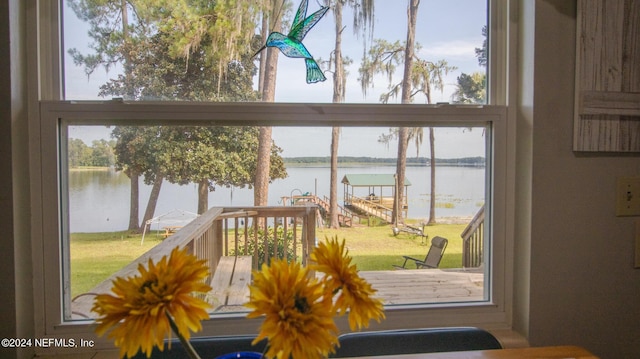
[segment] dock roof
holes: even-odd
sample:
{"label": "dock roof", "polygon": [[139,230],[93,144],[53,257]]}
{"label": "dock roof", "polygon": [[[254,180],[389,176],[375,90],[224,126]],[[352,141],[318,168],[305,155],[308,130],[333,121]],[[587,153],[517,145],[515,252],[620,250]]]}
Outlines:
{"label": "dock roof", "polygon": [[[394,174],[347,174],[342,179],[341,183],[349,185],[353,187],[362,187],[377,186],[394,187],[395,183]],[[411,185],[410,181],[405,177],[404,185],[409,186]]]}

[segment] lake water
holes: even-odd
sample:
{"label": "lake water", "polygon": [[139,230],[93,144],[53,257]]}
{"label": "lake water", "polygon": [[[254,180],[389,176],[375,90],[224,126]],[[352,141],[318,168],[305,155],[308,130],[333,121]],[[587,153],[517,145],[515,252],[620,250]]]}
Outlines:
{"label": "lake water", "polygon": [[[130,185],[128,177],[122,173],[111,170],[70,171],[69,180],[70,232],[96,232],[124,230],[128,227],[130,192]],[[438,167],[436,173],[436,217],[469,217],[474,215],[485,202],[485,168],[469,167]],[[287,167],[289,178],[274,181],[270,186],[269,195],[269,205],[282,205],[282,196],[299,195],[306,192],[329,197],[329,167]],[[183,186],[172,184],[165,181],[162,187],[154,216],[177,211],[197,212],[197,185],[192,184]],[[407,167],[406,177],[412,184],[408,189],[408,213],[410,218],[425,219],[429,214],[429,167]],[[253,204],[253,190],[248,189],[216,187],[209,195],[209,206],[248,206]],[[396,166],[355,166],[339,168],[338,181],[346,174],[393,174]],[[140,219],[142,219],[151,188],[140,181]],[[366,189],[356,189],[354,195],[367,196]],[[339,183],[339,205],[343,200],[343,185]],[[390,192],[381,194],[390,197]]]}

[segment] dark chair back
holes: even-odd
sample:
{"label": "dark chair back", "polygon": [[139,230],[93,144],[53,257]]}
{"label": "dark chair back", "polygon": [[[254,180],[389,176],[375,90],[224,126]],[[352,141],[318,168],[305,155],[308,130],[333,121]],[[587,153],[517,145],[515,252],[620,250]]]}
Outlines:
{"label": "dark chair back", "polygon": [[444,252],[448,244],[448,240],[442,237],[437,236],[432,239],[430,248],[424,261],[424,266],[430,268],[438,268],[440,262],[444,254]]}
{"label": "dark chair back", "polygon": [[[219,336],[211,337],[191,338],[190,342],[201,358],[213,359],[219,356],[233,352],[244,351],[262,352],[266,344],[266,340],[264,340],[254,346],[250,344],[256,337],[251,335],[241,335],[237,336]],[[153,359],[183,359],[190,359],[179,340],[173,339],[171,342],[171,349],[169,349],[166,341],[164,350],[160,351],[158,348],[154,348],[151,357]],[[132,359],[145,359],[148,357],[139,351]]]}
{"label": "dark chair back", "polygon": [[346,333],[340,336],[340,346],[331,357],[336,358],[344,358],[362,356],[389,355],[461,351],[478,350],[501,349],[502,347],[498,340],[490,333],[482,329],[471,327],[456,327],[454,328],[434,328],[361,332]]}

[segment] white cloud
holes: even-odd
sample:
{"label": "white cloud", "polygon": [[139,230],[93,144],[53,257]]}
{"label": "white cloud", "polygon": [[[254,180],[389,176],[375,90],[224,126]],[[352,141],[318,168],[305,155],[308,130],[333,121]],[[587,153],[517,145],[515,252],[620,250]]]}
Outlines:
{"label": "white cloud", "polygon": [[448,60],[453,59],[462,59],[467,60],[476,58],[475,52],[475,48],[478,48],[482,46],[482,39],[476,40],[458,40],[443,42],[438,42],[431,46],[424,46],[420,51],[419,56],[429,59],[444,59]]}

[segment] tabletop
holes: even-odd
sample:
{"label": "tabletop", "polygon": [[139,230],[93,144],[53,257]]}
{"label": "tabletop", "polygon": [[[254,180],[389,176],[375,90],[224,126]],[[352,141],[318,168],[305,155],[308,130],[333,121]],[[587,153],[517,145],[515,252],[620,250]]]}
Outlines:
{"label": "tabletop", "polygon": [[508,349],[473,351],[432,353],[424,354],[412,354],[385,356],[357,357],[360,359],[389,359],[393,358],[404,359],[482,359],[581,359],[595,359],[599,358],[583,348],[575,346],[550,346],[548,347],[533,347]]}

